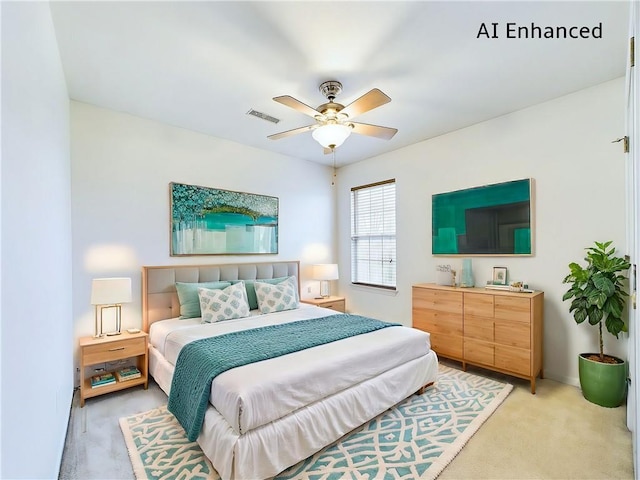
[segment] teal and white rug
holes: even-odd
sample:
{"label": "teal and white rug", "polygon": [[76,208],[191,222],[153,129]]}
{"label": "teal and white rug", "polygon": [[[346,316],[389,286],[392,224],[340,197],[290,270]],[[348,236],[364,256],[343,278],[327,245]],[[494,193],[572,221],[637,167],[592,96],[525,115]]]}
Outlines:
{"label": "teal and white rug", "polygon": [[[276,479],[317,480],[328,480],[348,478],[367,479],[435,479],[509,394],[513,386],[507,384],[440,365],[436,384],[421,395],[414,395],[328,447],[278,475]],[[218,475],[195,442],[189,442],[177,420],[163,407],[119,420],[137,479],[219,479]]]}

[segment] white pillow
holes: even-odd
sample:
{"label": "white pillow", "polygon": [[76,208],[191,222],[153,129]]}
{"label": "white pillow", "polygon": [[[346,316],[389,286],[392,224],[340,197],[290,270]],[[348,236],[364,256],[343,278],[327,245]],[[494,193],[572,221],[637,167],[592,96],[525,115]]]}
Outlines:
{"label": "white pillow", "polygon": [[227,320],[248,317],[250,312],[244,282],[239,282],[223,289],[216,289],[198,288],[198,294],[202,316],[202,323],[212,323],[223,320]]}
{"label": "white pillow", "polygon": [[295,276],[291,276],[277,284],[272,284],[256,281],[254,282],[259,309],[262,314],[294,309],[299,307],[297,295],[297,284]]}

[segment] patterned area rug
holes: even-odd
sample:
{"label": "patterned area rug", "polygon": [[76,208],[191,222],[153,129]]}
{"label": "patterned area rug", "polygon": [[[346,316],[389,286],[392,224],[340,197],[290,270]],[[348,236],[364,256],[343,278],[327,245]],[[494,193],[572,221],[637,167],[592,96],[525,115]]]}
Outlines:
{"label": "patterned area rug", "polygon": [[[507,384],[440,365],[437,383],[421,396],[414,395],[328,447],[278,475],[277,479],[305,479],[310,480],[352,478],[365,479],[435,479],[512,390],[512,385]],[[219,476],[195,442],[189,442],[177,420],[163,406],[148,412],[120,419],[120,423],[137,479],[204,479],[217,480]]]}

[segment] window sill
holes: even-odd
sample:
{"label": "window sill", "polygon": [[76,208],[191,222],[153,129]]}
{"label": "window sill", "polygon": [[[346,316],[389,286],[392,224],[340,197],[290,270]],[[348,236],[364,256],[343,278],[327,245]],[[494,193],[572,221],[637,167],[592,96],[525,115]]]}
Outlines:
{"label": "window sill", "polygon": [[351,287],[355,289],[368,292],[381,294],[391,296],[396,296],[398,293],[397,287],[389,287],[377,286],[368,284],[360,283],[350,283]]}

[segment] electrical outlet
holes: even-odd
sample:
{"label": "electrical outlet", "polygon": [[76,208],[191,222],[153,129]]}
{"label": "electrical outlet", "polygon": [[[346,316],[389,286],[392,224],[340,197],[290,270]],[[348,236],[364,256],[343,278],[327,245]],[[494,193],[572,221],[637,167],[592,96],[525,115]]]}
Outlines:
{"label": "electrical outlet", "polygon": [[309,286],[307,290],[308,293],[311,293],[311,289],[312,290],[310,286]]}

